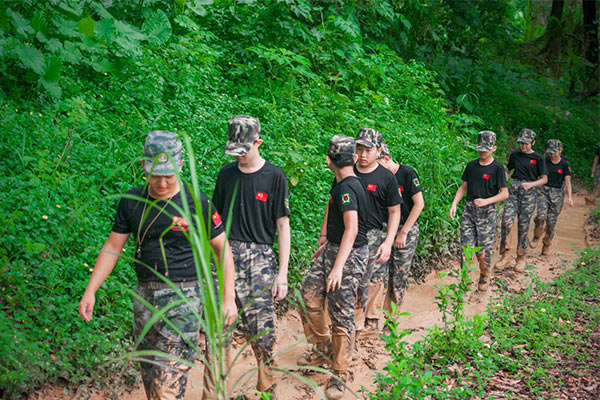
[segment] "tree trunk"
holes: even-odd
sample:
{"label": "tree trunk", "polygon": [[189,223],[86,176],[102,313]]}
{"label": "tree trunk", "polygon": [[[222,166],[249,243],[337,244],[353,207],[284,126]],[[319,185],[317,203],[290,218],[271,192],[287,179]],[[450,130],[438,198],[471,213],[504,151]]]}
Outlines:
{"label": "tree trunk", "polygon": [[564,0],[553,0],[549,18],[548,19],[548,23],[543,37],[545,40],[545,44],[539,54],[543,54],[552,70],[556,73],[558,73],[560,68],[558,63],[556,63],[561,51],[562,46],[563,26],[562,18],[564,7]]}
{"label": "tree trunk", "polygon": [[594,65],[598,64],[599,59],[598,26],[597,4],[597,0],[582,0],[583,14],[584,35],[585,57],[587,61]]}

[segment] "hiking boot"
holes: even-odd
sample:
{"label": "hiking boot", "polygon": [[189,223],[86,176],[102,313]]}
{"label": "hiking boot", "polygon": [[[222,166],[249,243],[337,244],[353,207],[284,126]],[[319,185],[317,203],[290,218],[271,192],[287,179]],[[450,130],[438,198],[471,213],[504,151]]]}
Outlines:
{"label": "hiking boot", "polygon": [[336,400],[341,399],[344,395],[346,387],[345,385],[347,377],[346,373],[338,371],[333,371],[333,375],[330,379],[327,386],[325,393],[328,400]]}
{"label": "hiking boot", "polygon": [[379,333],[378,323],[378,319],[365,318],[364,328],[361,332],[362,335],[375,335]]}
{"label": "hiking boot", "polygon": [[491,269],[489,265],[486,261],[484,256],[480,257],[478,256],[480,275],[478,285],[478,290],[483,292],[489,289],[490,282]]}
{"label": "hiking boot", "polygon": [[530,245],[531,248],[534,249],[536,248],[539,242],[543,235],[544,227],[543,223],[537,224],[537,222],[534,231],[534,238],[531,240]]}
{"label": "hiking boot", "polygon": [[356,360],[359,358],[360,352],[359,354],[358,344],[355,340],[354,342],[352,358],[352,360]]}
{"label": "hiking boot", "polygon": [[502,255],[500,259],[500,261],[499,259],[493,267],[497,270],[502,270],[511,262],[511,258],[508,253],[507,249]]}
{"label": "hiking boot", "polygon": [[297,365],[302,366],[320,366],[324,364],[330,363],[332,361],[333,351],[331,341],[320,343],[313,345],[312,351],[303,352],[297,361]]}
{"label": "hiking boot", "polygon": [[271,387],[266,390],[265,390],[261,393],[266,393],[270,394],[270,395],[269,399],[273,400],[277,400],[278,398],[275,393],[276,387],[277,387],[277,383],[274,383]]}
{"label": "hiking boot", "polygon": [[590,196],[585,196],[585,201],[586,205],[594,205],[595,203],[594,199]]}
{"label": "hiking boot", "polygon": [[547,240],[546,237],[543,242],[543,245],[541,253],[542,256],[548,256],[550,253],[551,240]]}
{"label": "hiking boot", "polygon": [[516,263],[514,268],[515,272],[522,273],[525,271],[526,261],[526,250],[524,249],[518,249],[517,252],[517,258]]}

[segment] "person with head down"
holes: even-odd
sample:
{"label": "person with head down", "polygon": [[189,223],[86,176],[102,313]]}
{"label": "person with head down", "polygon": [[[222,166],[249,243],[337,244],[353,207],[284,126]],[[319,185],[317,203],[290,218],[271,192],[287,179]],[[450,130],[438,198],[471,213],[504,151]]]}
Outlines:
{"label": "person with head down", "polygon": [[[86,289],[79,304],[79,313],[84,320],[91,321],[96,300],[95,293],[114,268],[129,237],[133,234],[135,241],[133,264],[138,280],[136,294],[153,308],[151,309],[136,298],[134,302],[134,338],[138,341],[144,328],[158,310],[172,306],[164,315],[170,324],[162,319],[156,320],[140,342],[138,349],[159,351],[192,363],[198,355],[195,350],[199,341],[201,323],[196,316],[202,314],[201,295],[192,246],[186,235],[193,221],[187,221],[178,211],[175,205],[183,209],[183,202],[187,200],[191,214],[200,214],[205,222],[206,235],[224,273],[223,313],[226,327],[235,321],[237,313],[234,297],[234,272],[232,256],[227,244],[220,216],[205,194],[201,192],[199,202],[202,209],[197,209],[187,185],[181,187],[175,173],[183,168],[182,143],[177,134],[167,131],[152,131],[147,136],[145,144],[143,167],[147,175],[147,184],[132,189],[119,202],[112,230],[101,250]],[[141,361],[141,374],[147,398],[154,400],[184,399],[189,366],[170,358],[154,356],[144,356],[145,362]],[[171,305],[182,300],[180,296],[161,276],[170,280],[185,297],[186,301],[176,306]],[[164,247],[164,258],[161,246],[161,241]]]}

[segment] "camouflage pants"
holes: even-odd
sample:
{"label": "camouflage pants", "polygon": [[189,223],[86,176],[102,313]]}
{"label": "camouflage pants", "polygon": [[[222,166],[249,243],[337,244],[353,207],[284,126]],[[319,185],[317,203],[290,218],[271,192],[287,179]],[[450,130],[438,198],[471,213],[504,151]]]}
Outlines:
{"label": "camouflage pants", "polygon": [[[273,282],[275,277],[275,257],[270,245],[230,240],[229,242],[233,255],[235,267],[236,304],[241,311],[242,329],[246,338],[253,350],[259,365],[273,365],[274,349],[276,340],[274,306],[272,291]],[[274,374],[267,369],[259,367],[257,389],[263,391],[271,387],[275,380]]]}
{"label": "camouflage pants", "polygon": [[500,254],[505,254],[507,246],[507,240],[513,225],[515,216],[518,218],[518,249],[527,250],[529,245],[528,234],[530,221],[535,210],[537,199],[537,188],[533,188],[527,191],[520,185],[526,181],[516,180],[512,180],[509,187],[509,197],[506,201],[502,218],[501,231]]}
{"label": "camouflage pants", "polygon": [[[359,285],[357,299],[357,307],[362,309],[364,311],[370,296],[370,284],[374,273],[380,274],[381,264],[376,264],[376,254],[379,247],[384,240],[387,234],[387,231],[377,230],[379,229],[374,229],[367,232],[369,254],[366,269],[362,279]],[[383,281],[383,278],[379,279]]]}
{"label": "camouflage pants", "polygon": [[[412,262],[419,238],[419,225],[416,221],[407,236],[405,247],[401,249],[393,246],[391,257],[389,263],[389,285],[386,296],[385,304],[392,302],[396,303],[397,305],[401,304],[406,290]],[[398,230],[402,229],[402,225]]]}
{"label": "camouflage pants", "polygon": [[[201,315],[202,309],[200,299],[199,286],[180,289],[188,300],[186,303],[174,307],[166,312],[164,316],[182,332],[187,341],[165,322],[160,319],[154,323],[139,343],[138,350],[153,350],[165,353],[193,363],[197,356],[197,351],[204,352],[205,344],[199,344],[200,322],[193,312]],[[149,362],[141,362],[141,374],[148,400],[184,399],[187,380],[187,375],[191,367],[171,359],[154,356],[144,356]],[[169,288],[156,290],[138,286],[135,293],[158,310],[164,308],[170,304],[181,299],[174,290]],[[149,309],[135,297],[134,302],[134,323],[133,332],[135,340],[139,339],[144,328],[153,316],[153,311]]]}
{"label": "camouflage pants", "polygon": [[368,246],[353,248],[343,268],[341,289],[326,292],[326,280],[332,269],[339,251],[339,246],[331,243],[327,243],[322,253],[315,260],[309,272],[302,285],[301,293],[305,308],[305,312],[301,313],[305,334],[309,342],[313,344],[327,342],[330,338],[329,327],[326,322],[324,310],[325,299],[327,299],[328,309],[332,324],[331,340],[333,345],[334,354],[333,369],[337,371],[347,371],[350,365],[352,357],[352,344],[354,340],[355,330],[354,314],[359,284],[365,272],[368,258]]}
{"label": "camouflage pants", "polygon": [[546,234],[544,239],[544,243],[550,244],[555,234],[555,230],[559,215],[562,209],[564,197],[564,192],[563,188],[556,188],[547,186],[543,186],[539,191],[538,198],[538,209],[537,214],[534,220],[536,229],[538,229],[546,224]]}
{"label": "camouflage pants", "polygon": [[[468,244],[472,247],[482,247],[481,251],[477,253],[478,257],[484,257],[486,264],[491,265],[492,254],[495,234],[496,230],[496,205],[492,204],[482,207],[476,207],[473,201],[467,201],[463,209],[461,225],[461,243],[465,248]],[[461,251],[461,261],[464,261],[464,256]]]}

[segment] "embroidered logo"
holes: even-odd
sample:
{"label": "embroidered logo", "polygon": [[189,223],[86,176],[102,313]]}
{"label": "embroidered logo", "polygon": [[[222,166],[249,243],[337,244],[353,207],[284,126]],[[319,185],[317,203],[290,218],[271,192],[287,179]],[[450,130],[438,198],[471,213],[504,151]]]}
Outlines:
{"label": "embroidered logo", "polygon": [[420,185],[418,178],[414,178],[416,179],[413,179],[413,182],[416,187],[419,187]]}
{"label": "embroidered logo", "polygon": [[350,193],[346,193],[342,195],[341,199],[343,204],[345,205],[350,204],[351,200]]}
{"label": "embroidered logo", "polygon": [[260,192],[260,191],[256,193],[256,200],[262,201],[263,202],[267,202],[268,196],[268,194],[263,192]]}
{"label": "embroidered logo", "polygon": [[330,195],[329,202],[330,203],[334,202],[333,201],[333,199]]}
{"label": "embroidered logo", "polygon": [[537,164],[536,160],[533,159],[528,162],[532,165],[536,165]]}
{"label": "embroidered logo", "polygon": [[404,187],[405,186],[401,185],[399,187],[399,192],[401,195],[404,191]]}
{"label": "embroidered logo", "polygon": [[483,179],[488,180],[490,179],[490,175],[486,173],[485,172],[482,176]]}
{"label": "embroidered logo", "polygon": [[290,207],[289,204],[289,200],[287,197],[284,201],[284,204],[287,210],[288,209],[289,211]]}
{"label": "embroidered logo", "polygon": [[215,226],[219,226],[222,223],[221,218],[218,212],[219,211],[215,211],[212,215],[211,217],[213,222]]}
{"label": "embroidered logo", "polygon": [[557,172],[559,173],[557,174],[563,174],[563,170],[561,169],[560,168]]}
{"label": "embroidered logo", "polygon": [[186,220],[181,217],[177,216],[173,216],[172,223],[172,230],[175,231],[179,232],[183,230],[188,231],[188,224]]}
{"label": "embroidered logo", "polygon": [[375,192],[377,188],[377,185],[373,184],[368,184],[367,186],[367,190],[370,191]]}
{"label": "embroidered logo", "polygon": [[166,163],[168,161],[168,157],[166,153],[161,153],[158,158],[158,162],[162,163]]}

